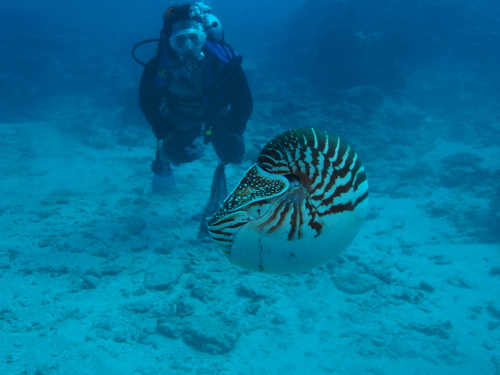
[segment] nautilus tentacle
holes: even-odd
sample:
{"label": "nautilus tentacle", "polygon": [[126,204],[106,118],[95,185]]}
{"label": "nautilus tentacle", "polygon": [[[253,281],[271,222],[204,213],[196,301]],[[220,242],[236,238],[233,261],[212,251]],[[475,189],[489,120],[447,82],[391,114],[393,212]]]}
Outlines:
{"label": "nautilus tentacle", "polygon": [[209,233],[232,263],[249,270],[267,273],[287,273],[305,271],[325,263],[334,258],[349,245],[357,234],[366,213],[368,201],[368,184],[363,166],[357,155],[348,145],[336,136],[325,131],[314,129],[293,129],[285,132],[270,141],[262,150],[255,164],[248,170],[239,184],[208,220]]}

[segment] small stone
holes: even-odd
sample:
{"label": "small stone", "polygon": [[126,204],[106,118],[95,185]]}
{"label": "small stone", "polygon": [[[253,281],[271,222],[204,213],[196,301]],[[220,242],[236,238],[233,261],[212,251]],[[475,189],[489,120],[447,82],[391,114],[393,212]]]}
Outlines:
{"label": "small stone", "polygon": [[370,339],[372,343],[375,347],[383,347],[386,345],[386,341],[382,337],[378,336],[370,336]]}
{"label": "small stone", "polygon": [[139,217],[131,217],[127,220],[126,225],[127,229],[130,235],[134,235],[134,236],[138,235],[146,228],[146,224],[145,220]]}
{"label": "small stone", "polygon": [[434,324],[429,325],[417,324],[411,324],[409,327],[416,331],[424,334],[428,336],[435,336],[442,339],[450,339],[450,334],[445,331],[451,329],[450,323],[446,323],[442,325]]}
{"label": "small stone", "polygon": [[144,287],[149,290],[163,291],[168,290],[172,290],[179,280],[181,276],[185,271],[185,265],[179,262],[176,262],[163,260],[151,266],[146,274],[145,273]]}
{"label": "small stone", "polygon": [[138,314],[141,314],[146,313],[152,309],[154,304],[151,300],[141,300],[133,302],[126,306],[127,309]]}
{"label": "small stone", "polygon": [[463,278],[456,275],[455,275],[448,277],[447,281],[450,285],[461,288],[468,289],[473,289],[474,285],[470,281],[463,279]]}
{"label": "small stone", "polygon": [[57,205],[68,204],[70,203],[70,199],[73,195],[73,194],[70,190],[66,190],[62,189],[64,190],[58,190],[53,192],[48,196],[40,202],[44,205]]}
{"label": "small stone", "polygon": [[157,254],[167,255],[170,254],[172,249],[169,247],[163,246],[159,246],[154,249],[154,252]]}
{"label": "small stone", "polygon": [[125,266],[124,266],[117,264],[112,264],[114,265],[109,265],[104,268],[103,268],[101,272],[103,276],[116,276],[125,270]]}
{"label": "small stone", "polygon": [[190,316],[194,314],[194,306],[190,303],[181,300],[181,301],[176,302],[173,306],[172,311],[175,316],[183,318],[184,317]]}
{"label": "small stone", "polygon": [[257,293],[252,289],[250,288],[245,285],[240,285],[236,290],[236,294],[240,297],[246,298],[250,298],[254,297]]}
{"label": "small stone", "polygon": [[286,321],[285,317],[284,317],[280,315],[276,315],[272,318],[271,322],[272,324],[277,325],[282,325],[286,324],[287,321]]}
{"label": "small stone", "polygon": [[179,324],[176,322],[171,322],[164,319],[160,319],[157,324],[156,331],[160,334],[169,338],[176,339],[178,339],[183,333],[185,328],[183,325]]}
{"label": "small stone", "polygon": [[484,341],[482,345],[483,345],[483,347],[489,351],[491,351],[495,349],[496,347],[496,343],[493,341]]}
{"label": "small stone", "polygon": [[95,268],[91,268],[87,271],[87,275],[91,275],[96,277],[98,278],[102,277],[102,273],[101,273],[100,269]]}
{"label": "small stone", "polygon": [[421,281],[419,285],[419,288],[424,291],[429,293],[433,293],[435,289],[433,286],[428,283],[424,281]]}
{"label": "small stone", "polygon": [[468,152],[459,152],[441,159],[441,163],[447,168],[451,168],[459,166],[463,168],[468,167],[472,168],[477,166],[477,164],[483,161],[483,157],[479,156],[479,155]]}
{"label": "small stone", "polygon": [[114,341],[118,343],[125,343],[127,340],[127,336],[128,336],[126,332],[124,331],[119,331],[115,333]]}
{"label": "small stone", "polygon": [[81,285],[82,289],[96,289],[100,282],[100,279],[93,275],[86,275],[83,280]]}
{"label": "small stone", "polygon": [[500,276],[500,266],[494,266],[493,268],[492,266],[489,272],[489,275],[492,276]]}
{"label": "small stone", "polygon": [[499,310],[493,306],[492,305],[488,305],[486,309],[492,318],[497,319],[495,320],[500,320],[500,310]]}
{"label": "small stone", "polygon": [[191,295],[195,298],[205,303],[212,299],[213,299],[212,293],[211,289],[205,286],[201,285],[196,285],[198,286],[194,286],[191,290]]}
{"label": "small stone", "polygon": [[252,303],[248,305],[245,310],[245,313],[249,315],[256,315],[260,308],[260,305],[257,303]]}
{"label": "small stone", "polygon": [[216,354],[220,355],[229,353],[234,347],[239,338],[239,334],[234,331],[234,328],[219,322],[215,322],[207,323],[205,322],[189,328],[183,333],[182,338],[186,344],[202,352],[212,354]]}
{"label": "small stone", "polygon": [[451,265],[452,263],[452,261],[447,258],[443,255],[437,255],[429,257],[430,260],[433,260],[436,265]]}
{"label": "small stone", "polygon": [[359,275],[355,273],[351,272],[346,272],[333,277],[333,281],[337,289],[345,293],[353,295],[365,293],[375,288],[375,283],[371,280],[370,280],[368,275]]}
{"label": "small stone", "polygon": [[38,246],[41,248],[46,248],[53,245],[54,243],[54,241],[50,239],[42,239],[38,242]]}
{"label": "small stone", "polygon": [[142,288],[137,288],[137,289],[133,291],[133,295],[137,297],[139,297],[143,296],[148,293],[147,292],[146,289]]}
{"label": "small stone", "polygon": [[409,303],[415,304],[419,304],[423,302],[425,300],[424,296],[422,292],[416,292],[408,290],[402,290],[393,294],[392,297],[396,299],[403,300]]}

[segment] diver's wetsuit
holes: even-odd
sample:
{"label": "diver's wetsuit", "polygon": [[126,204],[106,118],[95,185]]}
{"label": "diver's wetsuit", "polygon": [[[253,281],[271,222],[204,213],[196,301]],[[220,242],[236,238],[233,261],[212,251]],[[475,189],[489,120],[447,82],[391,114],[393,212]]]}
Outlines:
{"label": "diver's wetsuit", "polygon": [[[240,163],[243,157],[244,147],[242,136],[253,107],[252,98],[245,75],[241,67],[241,57],[233,52],[228,45],[208,39],[203,49],[204,57],[197,69],[188,73],[180,67],[176,67],[171,62],[165,63],[165,59],[158,55],[147,64],[143,72],[140,87],[140,107],[151,126],[156,138],[164,141],[164,149],[169,159],[175,164],[186,162],[193,160],[186,152],[198,136],[205,135],[205,142],[211,141],[219,157],[226,163]],[[223,56],[219,51],[227,51]]]}

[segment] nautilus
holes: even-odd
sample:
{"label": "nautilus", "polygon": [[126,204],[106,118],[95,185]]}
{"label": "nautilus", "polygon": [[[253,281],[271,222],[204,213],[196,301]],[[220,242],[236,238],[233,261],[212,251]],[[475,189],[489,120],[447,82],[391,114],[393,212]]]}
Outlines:
{"label": "nautilus", "polygon": [[358,156],[348,144],[327,131],[309,128],[288,130],[276,137],[266,144],[259,155],[256,163],[251,166],[237,186],[222,203],[214,214],[208,218],[208,230],[211,237],[233,264],[252,271],[274,274],[280,274],[307,271],[330,261],[347,248],[359,231],[367,210],[369,193],[366,173]]}

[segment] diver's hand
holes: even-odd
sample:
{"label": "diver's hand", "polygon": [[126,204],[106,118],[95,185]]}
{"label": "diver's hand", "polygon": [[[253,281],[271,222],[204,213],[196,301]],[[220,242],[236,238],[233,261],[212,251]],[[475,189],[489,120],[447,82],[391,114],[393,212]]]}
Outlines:
{"label": "diver's hand", "polygon": [[243,159],[245,151],[244,142],[242,137],[235,134],[229,133],[222,133],[215,135],[212,141],[217,154],[222,161],[226,164],[231,164],[229,163],[237,164],[241,163]]}

